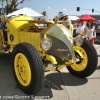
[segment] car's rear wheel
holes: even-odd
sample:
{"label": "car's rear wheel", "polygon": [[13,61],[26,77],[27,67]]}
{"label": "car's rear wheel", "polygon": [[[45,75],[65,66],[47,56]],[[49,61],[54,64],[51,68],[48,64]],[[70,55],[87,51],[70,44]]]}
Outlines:
{"label": "car's rear wheel", "polygon": [[31,44],[27,43],[21,43],[15,46],[17,47],[14,48],[12,60],[13,64],[12,63],[13,69],[13,70],[15,78],[16,81],[21,90],[27,94],[34,94],[40,91],[42,88],[44,81],[44,73],[42,60],[38,53],[38,52]]}
{"label": "car's rear wheel", "polygon": [[87,41],[85,39],[82,45],[83,46],[78,47],[80,46],[74,46],[75,54],[77,58],[78,59],[80,60],[76,63],[74,63],[67,67],[67,68],[72,75],[83,78],[86,77],[90,76],[95,70],[97,66],[98,61],[97,54],[95,48]]}

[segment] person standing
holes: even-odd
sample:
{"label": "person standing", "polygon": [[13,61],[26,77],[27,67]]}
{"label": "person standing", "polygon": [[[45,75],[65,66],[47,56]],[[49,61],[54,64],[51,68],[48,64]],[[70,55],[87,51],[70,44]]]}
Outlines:
{"label": "person standing", "polygon": [[93,25],[93,20],[91,19],[89,19],[85,27],[84,33],[85,31],[86,35],[86,39],[93,45],[94,45],[94,40],[96,37],[96,31],[94,26]]}
{"label": "person standing", "polygon": [[83,21],[81,19],[78,23],[79,25],[76,30],[76,35],[81,35],[84,39],[86,34],[84,32],[85,26]]}
{"label": "person standing", "polygon": [[68,15],[64,14],[63,14],[61,18],[58,19],[61,21],[67,21],[63,23],[64,26],[70,30],[73,35],[73,27],[71,19],[69,19]]}

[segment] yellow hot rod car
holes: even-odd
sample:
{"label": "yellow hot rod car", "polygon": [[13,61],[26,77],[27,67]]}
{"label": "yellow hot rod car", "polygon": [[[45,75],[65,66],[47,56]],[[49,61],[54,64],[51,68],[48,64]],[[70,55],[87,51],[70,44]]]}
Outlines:
{"label": "yellow hot rod car", "polygon": [[[44,82],[44,72],[47,71],[58,71],[64,67],[68,67],[67,68],[72,75],[82,78],[90,76],[95,70],[97,66],[98,59],[97,58],[97,54],[95,48],[86,40],[79,36],[73,38],[72,34],[64,25],[41,20],[35,20],[31,17],[23,15],[18,15],[20,16],[12,16],[8,18],[3,22],[0,23],[4,23],[5,27],[0,27],[0,47],[1,45],[0,52],[3,53],[12,51],[12,66],[15,79],[18,85],[23,92],[27,94],[34,94],[38,92],[42,89]],[[49,67],[48,64],[52,64],[52,67]]]}

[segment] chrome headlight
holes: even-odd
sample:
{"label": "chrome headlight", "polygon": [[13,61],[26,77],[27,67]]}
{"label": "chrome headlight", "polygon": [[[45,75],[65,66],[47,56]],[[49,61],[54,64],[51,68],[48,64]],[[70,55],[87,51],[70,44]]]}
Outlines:
{"label": "chrome headlight", "polygon": [[51,40],[47,38],[48,39],[44,39],[41,43],[41,47],[45,50],[49,50],[50,49],[52,45]]}
{"label": "chrome headlight", "polygon": [[83,44],[83,40],[82,36],[78,36],[74,38],[74,44],[78,46],[81,46]]}

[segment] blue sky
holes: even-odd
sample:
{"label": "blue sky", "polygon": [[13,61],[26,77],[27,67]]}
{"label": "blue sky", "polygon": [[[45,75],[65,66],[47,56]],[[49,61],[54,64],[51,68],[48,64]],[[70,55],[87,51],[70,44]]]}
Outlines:
{"label": "blue sky", "polygon": [[[47,12],[48,18],[50,19],[54,17],[56,15],[58,15],[58,12],[61,11],[66,14],[71,15],[75,15],[88,14],[100,14],[100,13],[95,13],[97,12],[92,13],[92,11],[90,10],[82,10],[85,9],[90,9],[95,8],[93,9],[100,12],[100,0],[26,0],[24,3],[24,4],[19,5],[19,8],[24,7],[30,7],[36,11],[40,13],[45,9]],[[81,11],[77,12],[76,10],[77,7],[84,8],[79,10]]]}

